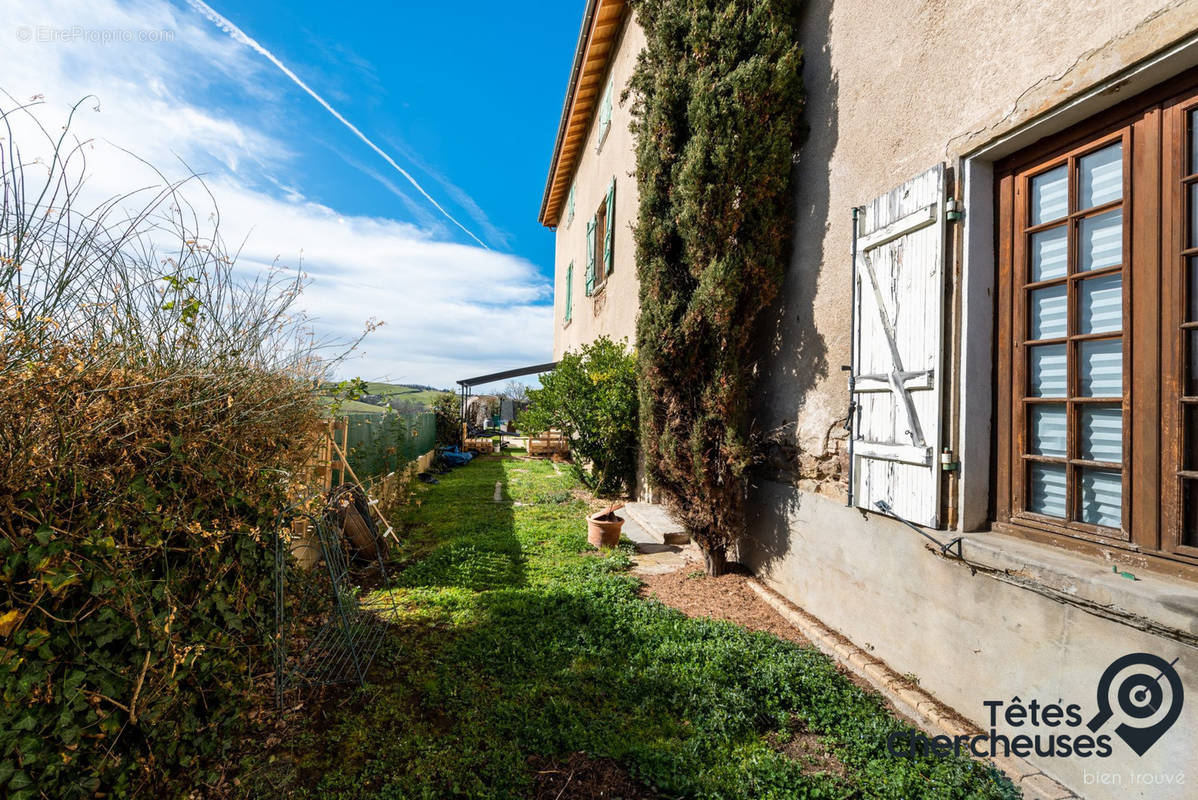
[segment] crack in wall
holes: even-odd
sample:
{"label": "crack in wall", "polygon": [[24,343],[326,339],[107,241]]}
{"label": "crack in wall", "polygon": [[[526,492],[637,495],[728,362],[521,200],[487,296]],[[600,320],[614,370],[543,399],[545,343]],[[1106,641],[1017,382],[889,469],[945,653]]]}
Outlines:
{"label": "crack in wall", "polygon": [[[1084,62],[1115,47],[1118,43],[1132,36],[1137,32],[1163,16],[1192,1],[1190,0],[1175,0],[1167,5],[1152,12],[1131,28],[1110,38],[1099,46],[1084,51],[1071,63],[1057,74],[1044,76],[1022,91],[1005,114],[996,121],[951,137],[946,144],[944,152],[944,159],[951,159],[956,142],[974,140],[990,132],[999,131],[1021,112],[1027,113],[1022,107],[1025,99],[1044,86],[1059,83],[1071,74]],[[1082,93],[1083,89],[1069,92],[1058,99],[1063,102],[1072,96]],[[1049,106],[1029,114],[1030,118],[1041,112],[1048,110]]]}

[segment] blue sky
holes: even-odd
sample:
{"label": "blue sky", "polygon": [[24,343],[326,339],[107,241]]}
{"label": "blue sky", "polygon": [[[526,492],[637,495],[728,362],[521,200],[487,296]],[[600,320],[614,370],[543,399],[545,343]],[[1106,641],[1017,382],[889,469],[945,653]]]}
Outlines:
{"label": "blue sky", "polygon": [[[217,17],[185,0],[8,0],[0,31],[0,87],[19,101],[38,96],[42,121],[60,122],[70,104],[87,94],[97,95],[99,111],[81,114],[75,132],[100,144],[88,161],[96,186],[115,191],[133,179],[123,147],[170,171],[182,160],[203,173],[221,209],[226,239],[248,242],[242,258],[249,267],[280,263],[305,270],[313,280],[302,301],[322,332],[353,336],[371,316],[385,322],[341,374],[446,385],[455,378],[547,360],[551,356],[553,234],[536,221],[582,12],[583,1],[498,7],[485,3],[363,2],[337,7],[315,2],[209,2]],[[266,49],[409,173],[444,210],[443,214],[389,164],[251,45],[223,26],[220,16]]]}
{"label": "blue sky", "polygon": [[[582,12],[582,2],[498,6],[493,3],[364,2],[337,7],[315,2],[216,2],[208,4],[274,53],[356,125],[425,183],[427,189],[491,247],[524,255],[548,271],[552,266],[553,239],[536,219]],[[377,214],[383,211],[406,220],[412,213],[378,182],[360,175],[346,181],[345,169],[363,167],[386,175],[386,165],[296,87],[277,110],[281,117],[300,114],[306,132],[291,141],[307,157],[298,178],[325,202],[347,213]],[[462,205],[441,179],[465,193],[482,211],[481,219]]]}

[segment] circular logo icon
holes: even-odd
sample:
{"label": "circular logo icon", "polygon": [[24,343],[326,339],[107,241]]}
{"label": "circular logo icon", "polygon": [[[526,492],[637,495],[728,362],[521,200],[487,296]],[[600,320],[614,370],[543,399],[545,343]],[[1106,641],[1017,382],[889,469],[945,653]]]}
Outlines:
{"label": "circular logo icon", "polygon": [[1132,653],[1115,660],[1104,672],[1099,681],[1097,693],[1098,712],[1088,723],[1089,730],[1096,732],[1117,714],[1122,718],[1114,732],[1139,755],[1144,755],[1179,717],[1184,698],[1184,692],[1180,678],[1172,664],[1155,655],[1144,653]]}

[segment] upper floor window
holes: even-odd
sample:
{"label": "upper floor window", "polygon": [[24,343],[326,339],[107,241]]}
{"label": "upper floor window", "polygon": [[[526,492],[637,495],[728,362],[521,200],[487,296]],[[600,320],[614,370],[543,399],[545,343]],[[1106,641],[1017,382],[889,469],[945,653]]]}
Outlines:
{"label": "upper floor window", "polygon": [[610,129],[613,108],[614,76],[609,79],[601,101],[598,116],[596,151],[600,150]]}
{"label": "upper floor window", "polygon": [[1121,542],[1188,560],[1198,560],[1198,238],[1194,237],[1198,222],[1198,88],[1193,95],[1121,108],[1006,161],[1000,177],[999,436],[999,518],[1021,526],[1102,542]]}
{"label": "upper floor window", "polygon": [[593,295],[605,284],[607,276],[612,273],[614,266],[613,260],[615,192],[615,177],[611,178],[607,192],[587,227],[587,257],[586,290],[587,297]]}
{"label": "upper floor window", "polygon": [[565,280],[566,284],[565,289],[565,303],[563,324],[568,325],[572,319],[572,292],[574,263],[572,260],[567,267]]}
{"label": "upper floor window", "polygon": [[567,228],[572,222],[575,215],[575,188],[572,183],[567,200],[567,217],[566,222]]}

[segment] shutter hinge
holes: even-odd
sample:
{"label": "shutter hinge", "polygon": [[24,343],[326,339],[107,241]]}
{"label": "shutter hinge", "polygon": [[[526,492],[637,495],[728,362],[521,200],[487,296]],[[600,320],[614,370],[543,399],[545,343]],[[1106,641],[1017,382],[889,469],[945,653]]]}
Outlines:
{"label": "shutter hinge", "polygon": [[953,198],[949,197],[946,202],[945,209],[945,217],[948,222],[958,222],[962,220],[964,216],[964,210],[962,206],[958,205],[957,201]]}
{"label": "shutter hinge", "polygon": [[954,459],[951,449],[945,447],[940,456],[940,463],[942,471],[953,472],[959,470],[959,462]]}

